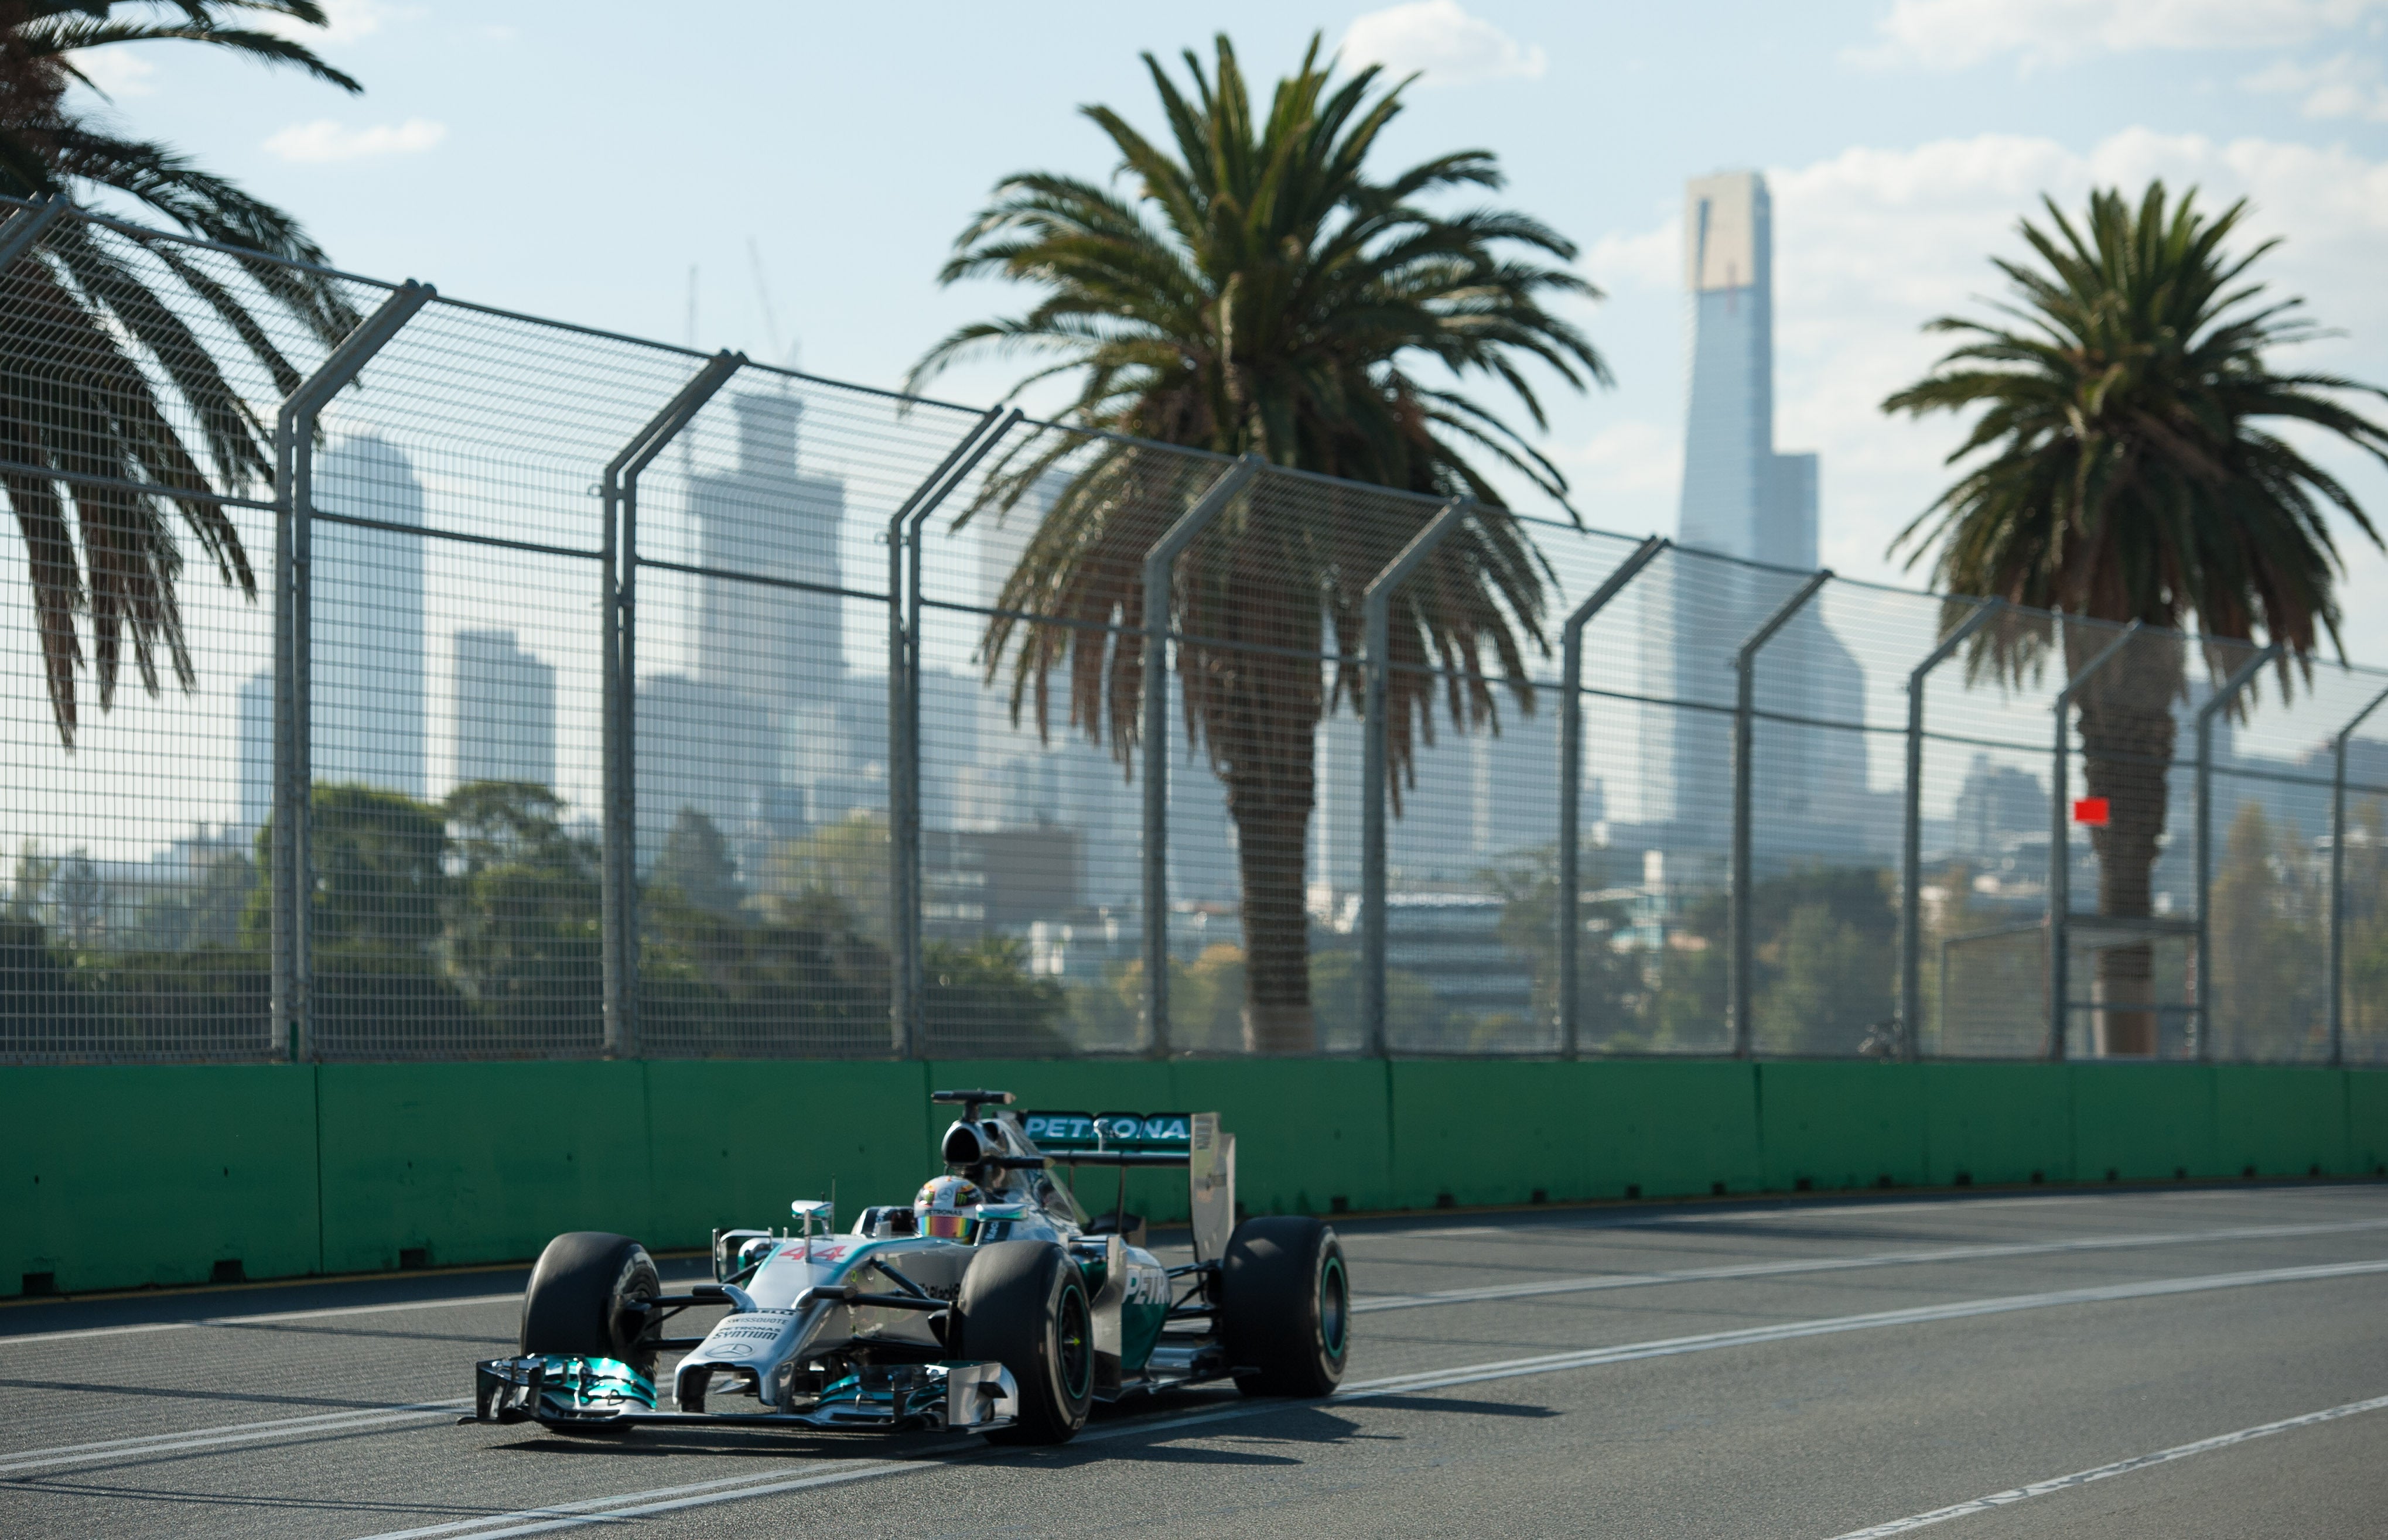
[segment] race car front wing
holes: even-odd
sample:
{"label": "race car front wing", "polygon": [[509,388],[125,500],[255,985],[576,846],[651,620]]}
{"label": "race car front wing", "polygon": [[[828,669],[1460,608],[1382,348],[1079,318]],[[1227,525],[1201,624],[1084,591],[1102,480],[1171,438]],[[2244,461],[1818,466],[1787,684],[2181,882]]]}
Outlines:
{"label": "race car front wing", "polygon": [[996,1362],[968,1361],[861,1367],[824,1388],[808,1405],[789,1410],[734,1413],[658,1411],[654,1382],[629,1365],[611,1358],[534,1355],[476,1363],[475,1413],[466,1420],[504,1423],[536,1421],[547,1427],[593,1431],[655,1423],[792,1426],[825,1431],[940,1431],[982,1433],[1010,1426],[1017,1416],[1018,1386],[1010,1373]]}

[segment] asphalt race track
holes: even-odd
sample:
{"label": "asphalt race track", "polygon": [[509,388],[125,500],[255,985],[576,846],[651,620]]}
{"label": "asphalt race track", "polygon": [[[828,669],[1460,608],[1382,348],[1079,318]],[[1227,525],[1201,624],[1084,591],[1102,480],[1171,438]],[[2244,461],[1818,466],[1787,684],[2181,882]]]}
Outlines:
{"label": "asphalt race track", "polygon": [[11,1306],[0,1317],[0,1535],[392,1536],[471,1540],[519,1534],[955,1536],[1081,1534],[1814,1536],[1930,1533],[1936,1539],[2388,1534],[2388,1185],[2356,1184],[1561,1210],[1350,1223],[1343,1229],[1361,1313],[1345,1395],[1323,1403],[1247,1402],[1229,1390],[1132,1405],[1059,1450],[995,1452],[974,1438],[844,1439],[701,1428],[593,1441],[453,1422],[476,1358],[512,1350],[521,1270]]}

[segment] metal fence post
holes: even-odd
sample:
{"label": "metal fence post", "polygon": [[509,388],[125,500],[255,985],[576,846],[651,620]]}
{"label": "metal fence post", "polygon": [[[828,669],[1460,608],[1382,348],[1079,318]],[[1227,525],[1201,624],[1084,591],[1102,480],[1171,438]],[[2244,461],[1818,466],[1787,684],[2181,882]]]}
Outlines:
{"label": "metal fence post", "polygon": [[1640,574],[1671,542],[1655,535],[1645,539],[1569,617],[1563,628],[1563,661],[1559,749],[1559,790],[1557,869],[1558,1020],[1563,1057],[1572,1060],[1580,1055],[1578,945],[1580,941],[1580,834],[1582,634],[1587,623]]}
{"label": "metal fence post", "polygon": [[601,940],[603,977],[603,1052],[607,1057],[632,1057],[639,1052],[636,1010],[638,940],[636,867],[636,648],[637,493],[640,475],[745,361],[744,355],[723,351],[711,358],[604,467],[601,482],[603,502],[602,575],[603,695],[601,712],[602,837]]}
{"label": "metal fence post", "polygon": [[1903,793],[1902,872],[1899,947],[1900,970],[1899,1019],[1902,1052],[1911,1062],[1920,1056],[1921,987],[1921,789],[1926,677],[2003,607],[2003,600],[1985,598],[1907,676],[1908,712]]}
{"label": "metal fence post", "polygon": [[2337,1067],[2344,1063],[2344,965],[2345,805],[2347,785],[2346,751],[2355,732],[2388,698],[2388,689],[2373,697],[2334,737],[2331,828],[2331,861],[2330,877],[2328,1025],[2331,1066]]}
{"label": "metal fence post", "polygon": [[996,407],[984,411],[891,516],[885,538],[889,547],[888,693],[890,915],[890,1044],[898,1058],[917,1057],[921,1046],[922,1016],[920,714],[920,534],[923,522],[1023,414]]}
{"label": "metal fence post", "polygon": [[1167,645],[1175,560],[1267,464],[1258,454],[1248,453],[1238,458],[1147,550],[1142,562],[1143,625],[1142,655],[1143,691],[1140,749],[1143,841],[1140,855],[1144,914],[1142,936],[1146,1051],[1158,1058],[1168,1054],[1167,753]]}
{"label": "metal fence post", "polygon": [[52,223],[71,207],[68,200],[57,194],[45,194],[35,200],[32,208],[17,209],[5,223],[0,223],[0,271],[4,271],[29,250]]}
{"label": "metal fence post", "polygon": [[308,839],[311,816],[311,468],[317,419],[324,408],[437,292],[431,286],[410,281],[396,290],[332,349],[318,368],[284,399],[277,412],[275,431],[275,512],[272,887],[272,1015],[276,1043],[294,1061],[311,1057],[311,861]]}
{"label": "metal fence post", "polygon": [[1392,593],[1472,511],[1472,499],[1455,497],[1445,503],[1422,530],[1369,582],[1363,598],[1366,702],[1364,720],[1362,886],[1361,1027],[1364,1055],[1385,1056],[1389,1052],[1386,1016],[1387,887],[1386,810],[1388,765],[1388,711],[1390,658],[1390,608]]}
{"label": "metal fence post", "polygon": [[1815,573],[1742,643],[1735,654],[1736,695],[1733,746],[1733,815],[1729,877],[1728,999],[1734,1056],[1748,1057],[1754,1049],[1753,984],[1754,949],[1751,916],[1753,878],[1752,826],[1754,778],[1754,673],[1758,653],[1835,575],[1827,569]]}
{"label": "metal fence post", "polygon": [[[2048,1010],[2050,1025],[2050,1056],[2052,1061],[2064,1061],[2069,1016],[2069,940],[2070,897],[2068,766],[2070,748],[2070,710],[2076,695],[2106,663],[2120,652],[2142,628],[2141,623],[2135,621],[2065,683],[2053,702],[2054,738],[2051,789],[2051,847],[2048,875]],[[2064,657],[2065,616],[2059,611],[2055,617],[2059,656]]]}
{"label": "metal fence post", "polygon": [[2212,728],[2215,716],[2230,703],[2267,663],[2278,657],[2281,650],[2278,643],[2268,646],[2231,673],[2199,709],[2195,716],[2196,744],[2194,798],[2197,914],[2194,940],[2193,1016],[2197,1034],[2195,1057],[2203,1062],[2212,1057],[2213,1027],[2209,1006],[2212,996],[2209,909],[2211,880],[2211,825]]}

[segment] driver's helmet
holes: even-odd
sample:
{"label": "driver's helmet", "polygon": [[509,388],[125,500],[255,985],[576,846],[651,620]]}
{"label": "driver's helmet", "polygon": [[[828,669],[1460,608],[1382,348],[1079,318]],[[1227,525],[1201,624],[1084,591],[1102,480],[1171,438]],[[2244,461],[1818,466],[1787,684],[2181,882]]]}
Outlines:
{"label": "driver's helmet", "polygon": [[948,1175],[932,1179],[920,1189],[913,1203],[919,1234],[967,1242],[973,1240],[979,1220],[973,1210],[984,1198],[977,1185],[963,1178]]}

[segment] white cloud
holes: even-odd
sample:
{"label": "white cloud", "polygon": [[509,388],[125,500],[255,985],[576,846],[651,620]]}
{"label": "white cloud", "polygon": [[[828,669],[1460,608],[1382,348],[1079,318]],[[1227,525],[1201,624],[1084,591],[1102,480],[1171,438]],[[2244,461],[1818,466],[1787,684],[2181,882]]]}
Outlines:
{"label": "white cloud", "polygon": [[1680,216],[1670,215],[1655,227],[1636,234],[1605,234],[1596,241],[1578,265],[1588,280],[1607,291],[1627,283],[1658,287],[1680,282],[1684,265]]}
{"label": "white cloud", "polygon": [[397,154],[419,153],[433,148],[443,140],[447,130],[441,122],[417,118],[397,125],[375,125],[352,130],[334,120],[324,119],[284,128],[266,140],[263,148],[284,160],[301,163],[324,163]]}
{"label": "white cloud", "polygon": [[2388,0],[1897,0],[1878,25],[1881,45],[1851,55],[1862,63],[1912,63],[1934,69],[1960,69],[2013,54],[2024,67],[2069,63],[2101,55],[2150,50],[2293,46],[2388,10]]}
{"label": "white cloud", "polygon": [[107,96],[117,98],[148,95],[154,92],[150,82],[157,71],[156,64],[128,44],[76,51],[70,59]]}
{"label": "white cloud", "polygon": [[2301,108],[2305,116],[2315,119],[2354,118],[2388,122],[2388,89],[2378,62],[2343,52],[2319,65],[2305,66],[2283,59],[2243,82],[2250,90],[2303,95]]}
{"label": "white cloud", "polygon": [[1505,78],[1540,78],[1546,67],[1546,57],[1540,45],[1522,45],[1488,21],[1467,13],[1455,0],[1416,0],[1358,17],[1347,30],[1338,49],[1347,65],[1382,64],[1397,76],[1423,70],[1429,85],[1462,85]]}
{"label": "white cloud", "polygon": [[1554,456],[1578,488],[1586,493],[1632,494],[1659,492],[1670,499],[1678,493],[1683,449],[1679,430],[1639,420],[1625,420],[1603,429],[1582,445],[1559,449]]}

